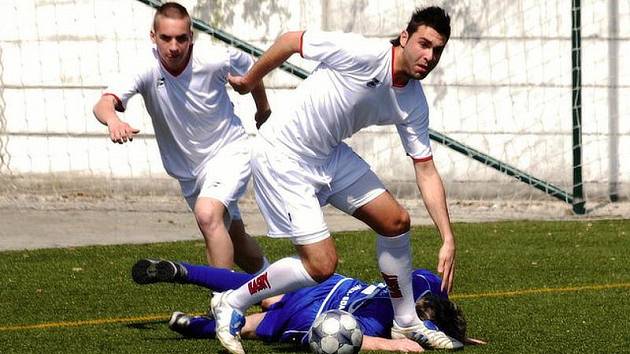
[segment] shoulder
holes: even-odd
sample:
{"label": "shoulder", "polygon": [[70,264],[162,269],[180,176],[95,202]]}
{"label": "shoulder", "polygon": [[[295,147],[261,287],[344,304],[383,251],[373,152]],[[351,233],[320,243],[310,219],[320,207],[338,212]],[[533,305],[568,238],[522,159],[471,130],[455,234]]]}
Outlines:
{"label": "shoulder", "polygon": [[301,53],[304,58],[319,61],[324,63],[338,71],[355,72],[360,73],[371,72],[385,68],[388,64],[388,59],[391,55],[391,45],[383,41],[364,37],[358,34],[350,33],[314,31],[308,30],[304,32],[301,48]]}
{"label": "shoulder", "polygon": [[356,33],[335,32],[331,32],[312,30],[306,30],[303,35],[303,45],[330,47],[330,50],[344,52],[355,56],[358,58],[375,58],[381,56],[386,47],[391,47],[390,43],[385,42],[380,39],[368,38]]}
{"label": "shoulder", "polygon": [[140,89],[144,83],[153,82],[159,71],[159,58],[156,49],[152,48],[151,50],[142,54],[137,56],[132,66],[122,68],[118,76],[118,79],[128,83],[132,80]]}
{"label": "shoulder", "polygon": [[229,65],[230,57],[230,52],[229,48],[215,45],[196,44],[193,46],[192,59],[196,64],[204,66]]}

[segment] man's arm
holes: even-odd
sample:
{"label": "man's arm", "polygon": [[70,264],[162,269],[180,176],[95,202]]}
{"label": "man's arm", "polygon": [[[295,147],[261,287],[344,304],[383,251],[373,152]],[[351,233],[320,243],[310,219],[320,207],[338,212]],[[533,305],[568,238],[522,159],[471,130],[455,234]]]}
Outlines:
{"label": "man's arm", "polygon": [[434,164],[432,159],[425,161],[418,161],[414,163],[416,180],[418,186],[427,210],[438,230],[441,236],[443,243],[438,256],[438,265],[437,270],[442,276],[442,284],[441,289],[450,292],[452,288],[455,268],[455,240],[451,229],[445,193],[441,178]]}
{"label": "man's arm", "polygon": [[402,339],[391,339],[376,337],[368,336],[364,335],[362,344],[361,351],[377,350],[382,351],[405,352],[423,352],[423,349],[418,343],[406,338]]}
{"label": "man's arm", "polygon": [[235,91],[241,94],[245,94],[251,91],[261,82],[262,78],[272,70],[278,67],[288,59],[292,55],[300,51],[300,43],[303,31],[288,32],[280,36],[275,42],[260,58],[244,76],[236,76],[228,75],[228,81]]}
{"label": "man's arm", "polygon": [[271,113],[270,107],[268,101],[266,94],[265,87],[263,81],[261,81],[252,89],[251,93],[255,103],[257,110],[255,116],[256,128],[259,129],[262,124],[268,119]]}
{"label": "man's arm", "polygon": [[122,144],[128,141],[132,141],[135,134],[139,133],[139,130],[132,127],[127,123],[120,120],[116,112],[116,107],[118,103],[117,98],[111,95],[102,95],[98,102],[97,102],[93,108],[93,114],[99,122],[108,127],[110,138],[112,142]]}

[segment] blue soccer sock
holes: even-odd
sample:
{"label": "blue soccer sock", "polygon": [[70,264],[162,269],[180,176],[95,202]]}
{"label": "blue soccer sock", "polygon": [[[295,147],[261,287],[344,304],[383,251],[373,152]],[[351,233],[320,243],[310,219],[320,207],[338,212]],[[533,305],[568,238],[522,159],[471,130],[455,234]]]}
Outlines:
{"label": "blue soccer sock", "polygon": [[190,318],[189,323],[187,326],[180,328],[171,328],[172,330],[181,334],[186,337],[191,338],[215,338],[216,329],[215,331],[216,324],[215,320],[205,316],[195,316]]}
{"label": "blue soccer sock", "polygon": [[219,292],[238,288],[252,279],[253,275],[245,273],[235,272],[228,269],[211,267],[204,265],[193,265],[185,263],[180,263],[187,269],[187,282],[193,284],[204,287]]}

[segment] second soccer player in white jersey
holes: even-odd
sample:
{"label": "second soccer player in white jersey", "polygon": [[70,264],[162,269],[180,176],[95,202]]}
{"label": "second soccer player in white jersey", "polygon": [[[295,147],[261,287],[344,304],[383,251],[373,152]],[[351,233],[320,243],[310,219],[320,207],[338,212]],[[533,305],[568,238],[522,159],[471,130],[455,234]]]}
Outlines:
{"label": "second soccer player in white jersey", "polygon": [[[264,267],[265,261],[258,243],[246,233],[237,204],[238,200],[244,193],[251,174],[249,142],[241,121],[235,114],[226,89],[228,74],[243,74],[252,66],[253,58],[239,51],[216,47],[193,47],[191,19],[185,8],[178,3],[164,3],[155,13],[151,38],[155,45],[147,65],[135,68],[134,73],[120,78],[107,88],[94,108],[95,117],[108,127],[111,141],[122,144],[132,140],[139,131],[120,119],[115,111],[124,112],[129,99],[136,94],[141,94],[152,121],[162,161],[167,173],[179,181],[183,195],[192,210],[206,243],[206,251],[209,264],[218,267],[231,268],[235,263],[248,273],[255,273]],[[256,118],[258,127],[271,114],[262,82],[253,88],[252,93],[257,109]]]}
{"label": "second soccer player in white jersey", "polygon": [[274,113],[274,117],[259,131],[253,155],[252,165],[257,202],[268,224],[268,235],[272,237],[291,237],[299,257],[288,257],[271,264],[263,273],[238,289],[213,295],[211,308],[217,324],[217,336],[223,345],[233,353],[244,353],[238,333],[242,315],[247,308],[265,298],[322,282],[334,273],[338,258],[334,244],[323,218],[321,206],[328,203],[363,221],[377,233],[377,262],[388,288],[395,315],[391,334],[393,338],[408,337],[429,348],[456,349],[463,345],[455,339],[437,342],[415,313],[411,282],[410,220],[407,211],[399,205],[364,161],[342,141],[362,128],[373,125],[395,125],[415,171],[417,183],[428,211],[444,240],[439,252],[437,271],[442,274],[442,290],[450,291],[453,283],[455,252],[455,240],[451,228],[442,181],[433,163],[429,135],[429,110],[420,80],[424,79],[438,63],[450,35],[450,18],[442,8],[430,7],[415,11],[405,30],[391,43],[378,43],[353,34],[319,32],[315,31],[291,32],[282,35],[245,75],[228,77],[230,84],[240,93],[249,92],[269,72],[295,53],[320,62],[319,66],[298,88],[293,99]]}

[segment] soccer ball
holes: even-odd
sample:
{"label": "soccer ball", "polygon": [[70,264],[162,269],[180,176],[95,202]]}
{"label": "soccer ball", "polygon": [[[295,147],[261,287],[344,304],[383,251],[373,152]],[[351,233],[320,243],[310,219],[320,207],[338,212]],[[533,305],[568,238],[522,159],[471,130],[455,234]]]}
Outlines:
{"label": "soccer ball", "polygon": [[360,326],[352,314],[341,310],[329,310],[319,315],[315,320],[308,336],[309,345],[314,354],[344,354],[359,353],[363,339],[363,333]]}

